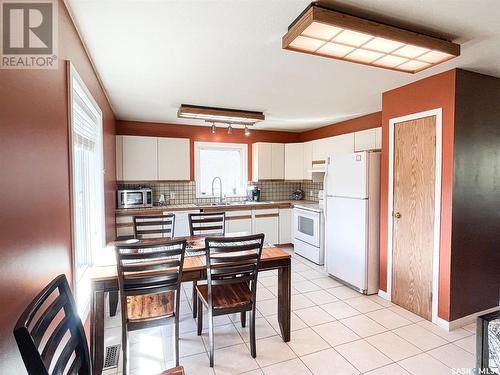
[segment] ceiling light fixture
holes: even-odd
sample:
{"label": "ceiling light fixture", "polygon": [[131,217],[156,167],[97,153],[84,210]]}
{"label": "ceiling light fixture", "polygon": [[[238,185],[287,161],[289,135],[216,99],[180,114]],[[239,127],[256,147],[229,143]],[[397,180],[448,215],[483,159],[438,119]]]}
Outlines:
{"label": "ceiling light fixture", "polygon": [[216,132],[216,127],[215,123],[212,122],[211,130],[212,134],[215,134]]}
{"label": "ceiling light fixture", "polygon": [[293,51],[311,54],[373,66],[410,73],[416,73],[460,55],[460,45],[441,39],[339,12],[318,5],[313,3],[289,26],[288,31],[282,38],[282,47]]}
{"label": "ceiling light fixture", "polygon": [[232,129],[233,131],[232,126],[230,122],[227,129],[227,132],[230,136],[232,133]]}
{"label": "ceiling light fixture", "polygon": [[199,120],[203,120],[209,122],[233,123],[244,124],[252,124],[266,119],[263,112],[240,110],[221,108],[197,106],[193,105],[182,104],[178,111],[178,117]]}
{"label": "ceiling light fixture", "polygon": [[244,130],[244,132],[245,136],[249,136],[250,135],[250,131],[247,125],[245,125]]}

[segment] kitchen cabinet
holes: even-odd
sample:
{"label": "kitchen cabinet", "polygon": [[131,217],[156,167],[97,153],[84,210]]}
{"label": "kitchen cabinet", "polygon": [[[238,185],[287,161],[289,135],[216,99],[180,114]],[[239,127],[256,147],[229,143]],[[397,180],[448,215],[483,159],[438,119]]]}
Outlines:
{"label": "kitchen cabinet", "polygon": [[271,171],[272,179],[284,179],[284,144],[277,143],[273,143],[271,147],[272,154],[271,155]]}
{"label": "kitchen cabinet", "polygon": [[381,149],[382,147],[382,128],[380,127],[375,129],[375,148],[377,149]]}
{"label": "kitchen cabinet", "polygon": [[357,152],[367,150],[372,150],[376,148],[376,129],[366,129],[368,130],[359,131],[354,133],[354,151]]}
{"label": "kitchen cabinet", "polygon": [[190,140],[183,138],[168,138],[160,137],[157,139],[158,145],[158,180],[190,180]]}
{"label": "kitchen cabinet", "polygon": [[241,232],[252,233],[252,210],[240,210],[236,211],[226,211],[226,218],[225,227],[226,233],[232,233]]}
{"label": "kitchen cabinet", "polygon": [[320,139],[313,141],[313,160],[316,161],[324,160],[326,161],[329,156],[350,153],[354,152],[354,133],[348,133],[336,136]]}
{"label": "kitchen cabinet", "polygon": [[292,239],[293,235],[292,230],[292,226],[293,208],[279,208],[279,244],[288,244],[293,242]]}
{"label": "kitchen cabinet", "polygon": [[303,143],[303,179],[306,180],[311,180],[312,178],[312,173],[309,171],[312,169],[313,151],[313,146],[312,142],[307,142]]}
{"label": "kitchen cabinet", "polygon": [[302,180],[304,177],[304,143],[290,143],[285,145],[285,180]]}
{"label": "kitchen cabinet", "polygon": [[264,241],[267,243],[275,244],[279,243],[279,208],[273,209],[265,209],[253,210],[253,233],[264,233],[265,236]]}
{"label": "kitchen cabinet", "polygon": [[116,148],[115,146],[116,152],[116,179],[119,181],[123,180],[123,136],[118,135],[120,136],[116,136]]}
{"label": "kitchen cabinet", "polygon": [[253,181],[275,179],[284,179],[284,144],[278,143],[272,143],[258,142],[253,144],[252,145],[252,175]]}
{"label": "kitchen cabinet", "polygon": [[158,176],[157,165],[157,137],[129,136],[123,136],[122,142],[123,164],[123,180],[142,181],[146,181],[157,180]]}

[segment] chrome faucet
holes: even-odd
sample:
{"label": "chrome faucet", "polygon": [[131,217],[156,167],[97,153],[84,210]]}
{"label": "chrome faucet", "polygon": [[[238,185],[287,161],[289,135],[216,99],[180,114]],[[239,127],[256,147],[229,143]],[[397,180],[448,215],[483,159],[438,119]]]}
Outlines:
{"label": "chrome faucet", "polygon": [[214,184],[216,179],[218,179],[220,183],[220,191],[219,200],[219,204],[222,204],[223,202],[223,196],[222,181],[220,177],[216,176],[212,181],[212,196],[214,196]]}

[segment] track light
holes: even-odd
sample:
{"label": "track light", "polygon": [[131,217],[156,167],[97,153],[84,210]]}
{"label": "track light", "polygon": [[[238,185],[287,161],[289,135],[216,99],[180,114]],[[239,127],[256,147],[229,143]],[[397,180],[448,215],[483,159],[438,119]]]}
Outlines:
{"label": "track light", "polygon": [[228,134],[232,134],[232,129],[233,131],[231,124],[229,124],[227,131]]}
{"label": "track light", "polygon": [[212,134],[215,134],[216,132],[216,127],[215,123],[212,123],[211,130]]}
{"label": "track light", "polygon": [[245,136],[249,136],[250,135],[250,131],[247,125],[245,125],[244,132]]}

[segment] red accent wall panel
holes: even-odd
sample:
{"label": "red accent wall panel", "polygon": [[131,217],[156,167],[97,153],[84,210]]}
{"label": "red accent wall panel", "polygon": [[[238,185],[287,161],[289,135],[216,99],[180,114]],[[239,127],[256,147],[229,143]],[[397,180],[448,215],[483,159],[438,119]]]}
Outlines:
{"label": "red accent wall panel", "polygon": [[389,131],[389,119],[437,108],[442,108],[443,112],[442,150],[442,183],[441,206],[440,256],[439,279],[439,302],[438,315],[445,320],[449,320],[450,312],[450,273],[451,251],[451,229],[453,169],[454,118],[455,114],[455,84],[456,70],[451,70],[421,80],[399,88],[383,93],[382,116],[382,143],[381,166],[380,255],[380,290],[387,291],[387,256],[388,246],[387,242],[388,228],[388,185],[389,157],[388,153]]}
{"label": "red accent wall panel", "polygon": [[59,66],[57,70],[0,70],[0,95],[1,99],[0,122],[0,163],[1,167],[0,190],[0,206],[2,210],[0,217],[1,234],[0,239],[0,300],[4,304],[0,310],[0,374],[19,374],[25,371],[11,331],[19,315],[35,295],[56,275],[65,273],[71,282],[72,255],[71,246],[71,213],[70,208],[67,79],[65,60],[71,60],[87,85],[103,112],[104,120],[104,141],[106,220],[107,235],[110,240],[114,237],[115,185],[115,121],[113,113],[63,2],[59,1],[58,24]]}

